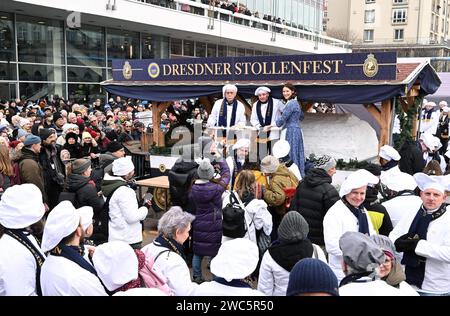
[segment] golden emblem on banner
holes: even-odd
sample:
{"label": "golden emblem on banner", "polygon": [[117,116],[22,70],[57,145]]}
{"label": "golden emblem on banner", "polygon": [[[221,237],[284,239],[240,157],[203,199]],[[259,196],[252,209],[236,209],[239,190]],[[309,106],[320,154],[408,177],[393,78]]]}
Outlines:
{"label": "golden emblem on banner", "polygon": [[154,79],[158,77],[160,73],[160,69],[158,64],[156,63],[151,63],[148,68],[148,73],[150,77]]}
{"label": "golden emblem on banner", "polygon": [[132,78],[132,68],[129,62],[127,61],[125,61],[122,71],[123,77],[128,80]]}
{"label": "golden emblem on banner", "polygon": [[368,54],[366,59],[363,65],[363,71],[366,76],[370,78],[376,76],[378,72],[379,68],[377,60],[373,54]]}
{"label": "golden emblem on banner", "polygon": [[164,164],[160,164],[159,166],[159,170],[162,174],[163,173],[166,171],[166,166]]}

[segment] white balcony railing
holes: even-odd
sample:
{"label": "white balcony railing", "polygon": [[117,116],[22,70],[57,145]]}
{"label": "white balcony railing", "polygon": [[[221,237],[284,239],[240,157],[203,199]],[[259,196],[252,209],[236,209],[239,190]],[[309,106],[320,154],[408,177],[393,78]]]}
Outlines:
{"label": "white balcony railing", "polygon": [[[278,23],[275,21],[269,21],[255,16],[232,12],[228,10],[191,0],[126,0],[132,2],[137,2],[151,6],[160,6],[175,10],[182,11],[191,14],[201,15],[224,23],[231,23],[238,24],[254,28],[273,33],[277,33],[306,40],[315,41],[324,44],[338,47],[347,48],[351,48],[351,43],[330,37],[311,31],[303,29],[303,27],[288,23]],[[215,25],[211,23],[207,26],[212,29]]]}

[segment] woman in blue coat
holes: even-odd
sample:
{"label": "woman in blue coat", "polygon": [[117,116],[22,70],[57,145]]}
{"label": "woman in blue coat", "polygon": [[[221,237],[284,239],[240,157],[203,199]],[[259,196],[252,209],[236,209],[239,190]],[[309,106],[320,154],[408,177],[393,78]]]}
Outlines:
{"label": "woman in blue coat", "polygon": [[204,256],[212,257],[216,256],[221,244],[222,236],[222,195],[230,180],[230,173],[229,168],[225,160],[221,159],[218,163],[220,170],[220,178],[215,180],[215,169],[207,158],[200,162],[197,170],[198,178],[193,185],[189,197],[195,207],[195,219],[193,222],[193,257],[192,264],[194,281],[198,283],[202,281],[201,261]]}
{"label": "woman in blue coat", "polygon": [[293,162],[299,167],[302,178],[305,176],[305,166],[304,151],[303,138],[300,123],[304,118],[304,114],[298,101],[295,87],[292,84],[288,83],[283,86],[282,93],[283,97],[287,102],[281,116],[276,120],[276,124],[279,128],[284,125],[286,129],[286,139],[290,146],[290,151],[289,155]]}

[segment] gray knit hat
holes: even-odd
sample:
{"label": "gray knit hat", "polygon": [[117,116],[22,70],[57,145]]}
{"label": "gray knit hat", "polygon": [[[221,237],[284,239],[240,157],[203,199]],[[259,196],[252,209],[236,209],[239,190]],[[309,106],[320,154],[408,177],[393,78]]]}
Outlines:
{"label": "gray knit hat", "polygon": [[328,171],[333,168],[336,167],[336,161],[333,157],[326,155],[319,157],[314,161],[314,168],[315,168],[324,169],[322,170]]}
{"label": "gray knit hat", "polygon": [[91,160],[89,159],[79,159],[75,160],[72,166],[73,167],[72,172],[72,173],[76,174],[80,174],[79,175],[86,171],[90,166],[91,168]]}
{"label": "gray knit hat", "polygon": [[296,211],[289,211],[283,218],[278,228],[278,235],[280,240],[288,242],[297,241],[306,239],[309,232],[309,225],[301,214]]}
{"label": "gray knit hat", "polygon": [[385,255],[381,248],[368,236],[359,232],[346,232],[341,237],[339,241],[339,245],[342,251],[344,262],[349,266],[359,272],[372,272],[381,264],[385,262]]}
{"label": "gray knit hat", "polygon": [[209,159],[207,157],[200,162],[198,167],[197,172],[199,179],[211,180],[214,176],[214,168],[211,164]]}

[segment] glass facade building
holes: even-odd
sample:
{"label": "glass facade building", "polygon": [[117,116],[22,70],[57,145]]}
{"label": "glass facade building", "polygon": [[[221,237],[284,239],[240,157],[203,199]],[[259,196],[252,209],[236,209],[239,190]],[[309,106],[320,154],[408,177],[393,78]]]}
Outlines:
{"label": "glass facade building", "polygon": [[98,97],[102,98],[106,95],[99,83],[112,77],[111,63],[112,59],[167,58],[174,58],[182,56],[191,57],[208,57],[256,55],[270,54],[262,51],[245,49],[228,46],[183,39],[171,38],[154,34],[115,29],[85,24],[79,29],[68,29],[63,20],[57,20],[28,16],[0,11],[0,97],[10,99],[20,97],[33,100],[46,96],[58,95],[66,98],[80,101],[89,102]]}
{"label": "glass facade building", "polygon": [[[219,37],[216,42],[209,40],[201,41],[190,38],[179,38],[155,34],[105,26],[100,26],[83,21],[81,27],[76,29],[68,28],[62,15],[59,19],[50,15],[46,18],[22,14],[18,10],[9,12],[0,11],[0,98],[22,98],[35,100],[41,97],[57,95],[82,102],[89,102],[96,98],[106,96],[99,83],[112,78],[111,59],[151,59],[187,57],[214,57],[268,55],[276,51],[276,46],[268,49],[272,52],[243,47],[237,47],[225,44]],[[253,13],[258,12],[260,20],[265,16],[271,19],[281,19],[286,26],[319,34],[322,26],[323,0],[232,0],[235,4],[247,7]],[[167,2],[151,0],[133,0],[141,3],[162,5]],[[197,9],[204,13],[205,9],[192,6],[191,13],[198,14]],[[283,33],[289,35],[304,36],[291,30]],[[246,26],[255,27],[258,23],[244,22]],[[173,9],[184,10],[179,2]],[[266,30],[268,25],[258,27]],[[195,2],[206,4],[201,0],[196,0]],[[280,27],[275,27],[276,31],[281,32]]]}

